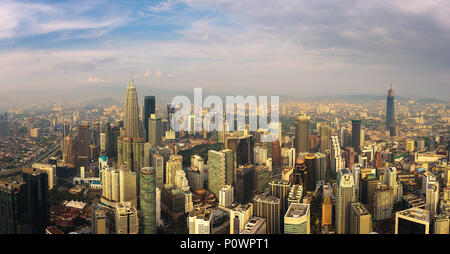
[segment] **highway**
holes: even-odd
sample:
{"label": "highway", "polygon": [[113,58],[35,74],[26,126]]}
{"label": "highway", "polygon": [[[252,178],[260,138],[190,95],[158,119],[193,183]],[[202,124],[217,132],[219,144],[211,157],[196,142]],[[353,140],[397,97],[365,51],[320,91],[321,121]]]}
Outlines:
{"label": "highway", "polygon": [[34,163],[46,161],[49,158],[55,155],[60,149],[60,144],[57,144],[49,150],[42,154],[38,156],[37,156],[29,162],[22,166],[23,167],[6,170],[2,170],[0,173],[0,176],[6,176],[14,174],[22,170],[22,168],[31,167]]}

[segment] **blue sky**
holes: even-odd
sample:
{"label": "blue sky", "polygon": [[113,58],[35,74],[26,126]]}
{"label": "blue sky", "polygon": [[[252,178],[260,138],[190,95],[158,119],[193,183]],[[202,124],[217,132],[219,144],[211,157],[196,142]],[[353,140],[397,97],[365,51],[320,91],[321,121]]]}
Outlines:
{"label": "blue sky", "polygon": [[94,85],[111,86],[126,85],[128,78],[134,74],[137,86],[149,86],[157,88],[190,90],[196,87],[233,94],[239,91],[258,93],[313,95],[356,94],[384,94],[392,82],[397,95],[407,97],[435,97],[448,99],[450,90],[450,2],[443,0],[410,0],[406,1],[362,0],[317,0],[313,1],[293,0],[242,0],[238,1],[216,0],[112,1],[21,1],[3,0],[0,8],[0,92],[15,89],[69,89]]}

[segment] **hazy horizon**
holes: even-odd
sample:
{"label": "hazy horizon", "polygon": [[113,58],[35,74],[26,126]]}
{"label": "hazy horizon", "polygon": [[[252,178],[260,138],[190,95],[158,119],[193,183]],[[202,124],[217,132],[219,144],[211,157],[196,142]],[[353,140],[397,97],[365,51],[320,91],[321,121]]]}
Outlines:
{"label": "hazy horizon", "polygon": [[397,96],[408,98],[434,98],[448,100],[450,92],[450,15],[450,4],[442,1],[328,1],[282,1],[254,0],[232,1],[191,0],[135,1],[17,1],[5,0],[0,7],[0,64],[0,97],[13,91],[61,90],[68,91],[99,85],[112,88],[121,86],[125,89],[127,81],[133,76],[137,86],[176,91],[193,90],[194,86],[218,93],[235,94],[241,92],[255,94],[291,95],[295,97],[349,95],[385,95],[392,83]]}

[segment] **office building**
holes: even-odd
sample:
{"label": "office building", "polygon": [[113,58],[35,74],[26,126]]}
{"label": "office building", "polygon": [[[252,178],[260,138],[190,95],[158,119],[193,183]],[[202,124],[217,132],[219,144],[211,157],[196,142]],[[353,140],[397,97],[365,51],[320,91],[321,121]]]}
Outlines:
{"label": "office building", "polygon": [[121,203],[117,203],[115,207],[115,220],[116,234],[138,234],[139,228],[138,220],[138,216],[136,208],[130,203],[132,202],[125,202]]}
{"label": "office building", "polygon": [[289,193],[287,199],[288,202],[287,207],[288,207],[293,203],[301,203],[302,200],[303,186],[299,185],[292,185],[292,186],[289,191]]}
{"label": "office building", "polygon": [[341,156],[341,151],[338,136],[331,136],[331,142],[330,161],[330,168],[332,175],[336,175],[339,170],[345,167],[342,165],[345,163],[344,162]]}
{"label": "office building", "polygon": [[254,148],[253,153],[254,151],[254,161],[255,165],[261,164],[265,163],[268,157],[267,156],[267,149],[265,146],[261,145],[255,145]]}
{"label": "office building", "polygon": [[332,217],[333,213],[332,208],[332,203],[330,197],[325,197],[322,203],[322,219],[321,223],[322,227],[328,225],[332,225]]}
{"label": "office building", "polygon": [[245,165],[239,166],[236,170],[235,196],[235,200],[240,203],[247,203],[252,201],[255,190],[255,179],[256,181],[255,172],[255,166],[248,164],[250,165]]}
{"label": "office building", "polygon": [[259,165],[255,166],[255,192],[257,193],[261,193],[265,191],[268,187],[268,185],[270,178],[270,174],[269,167],[264,165]]}
{"label": "office building", "polygon": [[152,114],[156,114],[155,97],[156,96],[145,96],[144,99],[144,111],[143,120],[146,132],[146,142],[149,142],[148,133],[148,123],[149,119]]}
{"label": "office building", "polygon": [[45,234],[45,229],[49,225],[50,210],[49,198],[48,181],[48,177],[46,172],[35,169],[29,168],[23,168],[22,175],[23,181],[27,183],[28,199],[28,211],[30,216],[30,220],[31,229],[33,234]]}
{"label": "office building", "polygon": [[51,190],[55,187],[57,182],[56,171],[56,165],[40,163],[35,163],[30,166],[34,169],[36,169],[42,171],[46,173],[48,178],[48,189]]}
{"label": "office building", "polygon": [[374,203],[373,207],[374,213],[373,213],[375,220],[382,220],[389,219],[392,217],[393,205],[394,198],[393,194],[393,190],[390,186],[383,184],[378,184],[378,185],[375,191]]}
{"label": "office building", "polygon": [[348,169],[341,169],[337,175],[337,179],[335,194],[336,192],[335,211],[335,225],[337,234],[348,234],[350,230],[350,224],[349,220],[350,214],[351,204],[356,202],[356,196],[354,184],[353,177]]}
{"label": "office building", "polygon": [[77,163],[77,140],[70,136],[68,136],[64,138],[64,142],[63,155],[64,166],[66,166],[69,168],[75,168]]}
{"label": "office building", "polygon": [[331,141],[332,129],[329,124],[330,123],[321,123],[319,128],[320,144],[320,151],[321,153],[325,153],[326,151],[330,150],[331,146]]}
{"label": "office building", "polygon": [[281,214],[281,207],[280,199],[273,196],[270,196],[266,194],[257,194],[254,198],[254,216],[261,217],[266,219],[267,230],[267,234],[281,234],[280,228]]}
{"label": "office building", "polygon": [[413,207],[415,208],[411,208],[401,211],[397,212],[395,216],[395,234],[430,234],[430,216],[429,211],[421,208]]}
{"label": "office building", "polygon": [[302,115],[304,116],[298,116],[296,117],[295,126],[295,148],[297,153],[305,152],[309,152],[310,149],[309,146],[310,125],[309,120],[310,122],[310,116],[306,116]]}
{"label": "office building", "polygon": [[156,186],[161,189],[164,184],[164,160],[162,156],[156,153],[152,155],[152,159],[151,168],[152,166],[155,170],[156,174]]}
{"label": "office building", "polygon": [[145,167],[141,169],[140,178],[140,185],[141,183],[140,192],[140,211],[142,230],[140,231],[144,234],[156,234],[157,230],[156,211],[156,172],[154,168],[150,167]]}
{"label": "office building", "polygon": [[229,185],[226,185],[222,187],[219,192],[219,205],[223,207],[227,207],[229,205],[234,202],[234,190],[233,186]]}
{"label": "office building", "polygon": [[230,234],[238,234],[242,231],[249,220],[253,215],[253,203],[248,203],[244,204],[239,204],[230,208]]}
{"label": "office building", "polygon": [[97,206],[92,208],[91,227],[92,234],[107,234],[109,233],[107,216],[106,215],[105,210]]}
{"label": "office building", "polygon": [[289,207],[284,217],[284,234],[310,234],[310,204],[292,203]]}
{"label": "office building", "polygon": [[435,182],[430,182],[427,186],[425,198],[426,200],[426,208],[430,213],[431,218],[435,218],[434,217],[437,213],[438,206],[439,200],[439,182],[437,181]]}
{"label": "office building", "polygon": [[242,234],[266,234],[266,219],[258,217],[251,217],[245,225],[243,230],[239,233]]}
{"label": "office building", "polygon": [[171,155],[169,160],[166,163],[166,170],[165,174],[166,178],[165,183],[175,185],[175,181],[176,173],[178,170],[182,170],[182,156],[180,155]]}
{"label": "office building", "polygon": [[386,112],[386,130],[390,130],[390,128],[395,124],[394,111],[395,113],[394,106],[394,101],[395,101],[394,97],[394,93],[391,85],[391,87],[388,91],[387,97]]}
{"label": "office building", "polygon": [[90,156],[90,141],[89,124],[85,123],[84,123],[78,125],[78,139],[77,146],[78,150],[77,155],[77,163],[78,167],[82,167],[89,168]]}
{"label": "office building", "polygon": [[254,162],[254,156],[253,158],[254,150],[254,143],[253,136],[249,135],[241,135],[243,136],[231,137],[227,137],[225,145],[225,149],[229,149],[233,152],[234,156],[235,163],[235,167],[242,166],[240,165],[253,164]]}
{"label": "office building", "polygon": [[368,210],[365,208],[363,204],[359,203],[353,203],[352,205],[351,203],[350,218],[350,234],[368,234],[372,232],[372,217]]}
{"label": "office building", "polygon": [[360,152],[361,150],[361,133],[362,129],[361,124],[361,120],[352,120],[352,146],[355,152]]}
{"label": "office building", "polygon": [[211,221],[212,219],[211,210],[207,210],[206,208],[202,207],[195,207],[189,214],[188,220],[189,234],[211,234],[211,227],[212,229]]}
{"label": "office building", "polygon": [[327,157],[325,153],[316,153],[314,154],[315,158],[315,178],[316,182],[324,182],[327,168]]}
{"label": "office building", "polygon": [[28,187],[27,183],[11,183],[0,181],[0,234],[28,234],[32,233],[31,227],[28,198]]}
{"label": "office building", "polygon": [[157,118],[155,114],[151,114],[149,118],[148,117],[147,130],[148,142],[153,146],[160,146],[162,142],[163,131],[161,118]]}
{"label": "office building", "polygon": [[[273,180],[269,182],[269,190],[270,190],[269,194],[280,199],[280,212],[283,216],[286,212],[288,207],[288,200],[291,187],[291,185],[289,181],[281,180]],[[304,186],[302,186],[301,190],[303,191],[304,190]]]}
{"label": "office building", "polygon": [[234,185],[234,166],[233,153],[229,148],[221,151],[208,150],[208,188],[217,198],[219,195],[219,191],[223,186],[228,185]]}
{"label": "office building", "polygon": [[317,183],[316,176],[316,170],[317,172],[316,165],[316,158],[314,154],[308,154],[304,156],[304,160],[306,165],[306,174],[307,182],[306,186],[304,186],[306,189],[306,191],[314,191],[316,187],[316,181]]}
{"label": "office building", "polygon": [[444,234],[448,235],[450,232],[449,233],[450,225],[450,219],[448,215],[441,214],[441,215],[436,216],[436,217],[434,220],[433,233],[436,234]]}

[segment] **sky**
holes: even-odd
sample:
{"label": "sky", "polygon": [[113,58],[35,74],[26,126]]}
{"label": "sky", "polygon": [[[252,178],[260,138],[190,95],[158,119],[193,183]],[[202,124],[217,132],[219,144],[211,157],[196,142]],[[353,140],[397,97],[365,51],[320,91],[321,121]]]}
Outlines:
{"label": "sky", "polygon": [[384,95],[392,83],[396,95],[403,97],[450,99],[450,4],[449,0],[347,0],[343,1],[333,0],[172,0],[134,1],[130,0],[68,1],[22,1],[0,0],[0,91],[54,89],[70,90],[75,88],[95,86],[125,86],[130,78],[134,77],[136,87],[145,86],[161,89],[190,90],[195,87],[235,95],[240,93],[305,96],[367,94]]}

